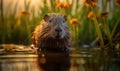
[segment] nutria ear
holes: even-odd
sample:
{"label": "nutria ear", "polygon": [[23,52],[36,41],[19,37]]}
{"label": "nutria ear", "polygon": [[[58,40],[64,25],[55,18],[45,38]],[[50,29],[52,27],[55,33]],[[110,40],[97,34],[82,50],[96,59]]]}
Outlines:
{"label": "nutria ear", "polygon": [[49,17],[49,15],[48,14],[44,14],[46,15],[42,18],[46,21],[47,21]]}
{"label": "nutria ear", "polygon": [[62,16],[64,17],[65,21],[67,21],[67,16],[66,15]]}

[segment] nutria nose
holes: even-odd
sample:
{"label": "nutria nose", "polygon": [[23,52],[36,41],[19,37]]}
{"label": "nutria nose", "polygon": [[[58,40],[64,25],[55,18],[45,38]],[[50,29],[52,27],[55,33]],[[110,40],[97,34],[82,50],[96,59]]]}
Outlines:
{"label": "nutria nose", "polygon": [[60,32],[63,31],[59,28],[56,28],[55,30],[56,32]]}

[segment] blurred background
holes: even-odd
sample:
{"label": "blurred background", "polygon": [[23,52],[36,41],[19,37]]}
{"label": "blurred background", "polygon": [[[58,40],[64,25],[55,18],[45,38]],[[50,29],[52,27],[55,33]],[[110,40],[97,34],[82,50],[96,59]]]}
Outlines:
{"label": "blurred background", "polygon": [[120,45],[120,28],[119,30],[120,24],[120,1],[118,0],[0,0],[0,44],[10,43],[15,44],[29,45],[31,44],[31,40],[32,32],[33,32],[36,25],[38,25],[41,20],[46,13],[61,13],[67,16],[68,20],[67,19],[67,24],[68,24],[72,33],[72,39],[73,47],[77,47],[87,45],[84,47],[91,46],[95,46],[97,45],[101,47],[109,46],[111,47]]}
{"label": "blurred background", "polygon": [[[0,0],[0,71],[22,71],[40,71],[36,68],[35,64],[37,56],[36,53],[36,48],[32,45],[32,34],[35,28],[40,22],[45,14],[48,13],[60,13],[67,16],[67,23],[69,27],[72,34],[72,47],[76,47],[75,48],[71,48],[72,50],[70,53],[70,62],[71,66],[70,67],[70,71],[120,71],[120,19],[120,0]],[[42,54],[42,57],[40,61],[43,63],[47,63],[46,60],[46,55]],[[56,60],[55,60],[53,56],[57,53],[53,53],[51,59],[52,60],[59,61],[58,54]],[[59,63],[63,63],[63,65],[65,65],[63,61]]]}

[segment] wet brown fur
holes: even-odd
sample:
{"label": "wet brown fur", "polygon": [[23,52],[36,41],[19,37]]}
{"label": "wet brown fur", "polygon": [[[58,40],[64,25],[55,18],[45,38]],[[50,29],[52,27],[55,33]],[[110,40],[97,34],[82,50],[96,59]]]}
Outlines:
{"label": "wet brown fur", "polygon": [[[52,38],[50,34],[54,34],[52,32],[48,32],[54,30],[53,28],[55,28],[51,25],[48,25],[50,24],[43,19],[40,23],[40,24],[36,26],[35,30],[32,37],[33,41],[33,45],[34,44],[36,48],[37,46],[39,50],[39,48],[45,50],[43,49],[48,50],[54,50],[52,51],[56,50],[55,51],[58,49],[59,51],[60,49],[64,51],[64,50],[69,49],[69,48],[71,45],[71,36],[69,28],[67,25],[63,26],[62,26],[64,30],[63,30],[65,34],[63,38],[59,39],[57,39],[53,37]],[[58,14],[57,17],[55,13],[56,18],[60,16],[62,16]],[[60,17],[63,18],[65,17]],[[51,16],[50,14],[49,16]],[[56,24],[58,24],[57,22]],[[54,22],[54,19],[53,20]],[[59,19],[58,20],[59,22]],[[49,24],[46,24],[47,23]]]}

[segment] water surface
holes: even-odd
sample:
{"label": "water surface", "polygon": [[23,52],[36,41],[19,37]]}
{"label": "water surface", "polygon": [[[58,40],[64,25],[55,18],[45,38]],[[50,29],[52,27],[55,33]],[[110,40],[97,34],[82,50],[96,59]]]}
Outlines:
{"label": "water surface", "polygon": [[110,58],[110,56],[106,55],[106,52],[100,52],[100,50],[92,50],[84,49],[74,50],[69,54],[64,53],[48,52],[42,52],[38,55],[33,52],[33,50],[26,48],[28,49],[23,48],[21,51],[21,47],[20,49],[14,49],[11,51],[6,51],[2,49],[0,49],[0,71],[120,71],[120,58],[118,54],[118,57],[114,57]]}

